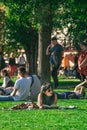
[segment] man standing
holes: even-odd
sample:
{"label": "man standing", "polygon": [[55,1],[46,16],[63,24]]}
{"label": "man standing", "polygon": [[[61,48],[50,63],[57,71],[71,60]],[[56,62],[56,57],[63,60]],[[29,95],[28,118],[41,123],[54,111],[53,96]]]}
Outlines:
{"label": "man standing", "polygon": [[57,88],[58,86],[58,77],[57,76],[59,68],[61,64],[63,51],[63,47],[57,42],[57,38],[55,37],[54,37],[51,39],[51,43],[52,44],[48,45],[46,52],[46,54],[50,56],[50,63],[52,67],[52,77],[54,81],[54,88]]}

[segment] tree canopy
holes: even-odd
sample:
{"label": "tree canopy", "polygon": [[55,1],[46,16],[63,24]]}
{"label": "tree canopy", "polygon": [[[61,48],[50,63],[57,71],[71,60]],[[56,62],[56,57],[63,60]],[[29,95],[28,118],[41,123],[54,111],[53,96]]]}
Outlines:
{"label": "tree canopy", "polygon": [[[46,0],[17,0],[1,0],[0,6],[2,2],[5,7],[6,11],[5,26],[5,31],[4,35],[5,39],[4,44],[3,44],[6,51],[10,50],[12,51],[15,47],[16,49],[16,53],[18,48],[24,47],[28,56],[27,59],[30,60],[30,66],[36,67],[34,65],[35,63],[37,67],[37,57],[38,57],[38,61],[40,61],[39,65],[41,76],[44,72],[44,79],[46,74],[48,73],[44,70],[47,70],[48,66],[48,65],[46,69],[45,64],[45,59],[47,65],[48,63],[45,55],[46,47],[50,42],[51,35],[54,30],[60,31],[64,36],[63,40],[62,38],[62,43],[64,43],[66,47],[66,43],[70,44],[69,45],[69,46],[74,45],[78,50],[78,46],[83,40],[87,40],[87,4],[86,0],[82,1],[83,0]],[[39,54],[39,58],[38,55],[38,53]]]}
{"label": "tree canopy", "polygon": [[[33,37],[37,37],[37,33],[39,28],[39,24],[47,25],[46,24],[46,23],[51,22],[52,29],[58,29],[64,34],[67,39],[65,40],[67,40],[76,46],[76,44],[80,42],[84,39],[86,38],[87,28],[87,10],[87,5],[85,0],[84,1],[78,0],[77,1],[73,0],[65,0],[67,1],[62,0],[56,1],[58,0],[50,0],[46,1],[40,0],[17,0],[19,1],[13,0],[2,0],[2,1],[6,7],[6,18],[7,16],[6,23],[6,28],[7,26],[6,33],[6,42],[10,47],[15,45],[16,43],[16,46],[20,44],[24,46],[26,42],[27,45],[28,43],[28,42],[32,40],[31,34],[32,35],[33,33]],[[46,14],[49,14],[49,17],[53,18],[52,19],[52,21],[49,21],[51,19],[49,18],[47,19],[48,21],[46,21],[46,16],[47,18]],[[64,32],[64,28],[67,28],[67,33]],[[48,9],[50,5],[50,10],[48,10]]]}

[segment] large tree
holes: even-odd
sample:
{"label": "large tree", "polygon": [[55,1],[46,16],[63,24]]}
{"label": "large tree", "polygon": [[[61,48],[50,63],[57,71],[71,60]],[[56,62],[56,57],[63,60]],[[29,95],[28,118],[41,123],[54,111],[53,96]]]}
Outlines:
{"label": "large tree", "polygon": [[58,0],[60,1],[54,0],[55,1],[50,0],[46,1],[40,0],[38,0],[35,5],[35,9],[36,19],[38,21],[39,27],[38,44],[39,44],[38,47],[38,73],[41,77],[41,81],[43,82],[44,81],[50,81],[50,73],[49,58],[50,57],[46,56],[46,49],[49,44],[50,44],[51,40],[51,36],[53,25],[53,23],[52,23],[54,11],[57,10],[59,5],[63,0]]}
{"label": "large tree", "polygon": [[46,49],[48,45],[49,44],[50,44],[51,35],[52,29],[52,21],[51,6],[51,2],[46,2],[46,1],[41,3],[41,1],[39,1],[39,7],[38,5],[36,13],[39,19],[38,21],[39,25],[39,28],[38,33],[39,31],[38,40],[38,74],[40,75],[42,83],[44,81],[50,81],[50,72],[49,61],[49,57],[46,56]]}
{"label": "large tree", "polygon": [[[41,77],[41,81],[47,80],[48,82],[50,78],[49,66],[49,62],[48,58],[50,58],[45,55],[46,49],[46,48],[50,42],[51,34],[53,28],[60,30],[61,30],[62,33],[64,33],[63,31],[66,27],[67,29],[67,33],[63,35],[65,35],[65,37],[70,44],[69,45],[72,43],[76,46],[78,42],[82,40],[87,32],[87,16],[86,18],[87,14],[86,8],[87,10],[87,5],[85,1],[77,0],[65,0],[67,1],[61,0],[47,0],[49,1],[41,0],[15,0],[4,0],[6,5],[7,6],[9,11],[7,11],[8,16],[7,19],[7,29],[8,27],[6,34],[10,34],[8,36],[9,40],[7,40],[7,43],[13,46],[17,46],[17,43],[19,46],[19,43],[25,48],[28,58],[31,61],[29,62],[33,64],[29,65],[34,68],[34,63],[36,64],[38,63],[38,73]],[[35,53],[37,56],[37,48],[38,48],[38,62],[32,62],[31,62],[35,57]],[[38,47],[37,46],[37,38],[39,43]],[[33,68],[29,69],[32,70],[32,69]],[[38,33],[37,32],[38,29]],[[38,34],[38,38],[37,37]]]}

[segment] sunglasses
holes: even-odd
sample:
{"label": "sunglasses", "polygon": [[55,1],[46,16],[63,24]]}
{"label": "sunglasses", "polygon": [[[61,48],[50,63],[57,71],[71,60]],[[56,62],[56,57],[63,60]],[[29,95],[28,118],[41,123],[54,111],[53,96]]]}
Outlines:
{"label": "sunglasses", "polygon": [[50,92],[54,90],[53,89],[49,89],[46,91]]}

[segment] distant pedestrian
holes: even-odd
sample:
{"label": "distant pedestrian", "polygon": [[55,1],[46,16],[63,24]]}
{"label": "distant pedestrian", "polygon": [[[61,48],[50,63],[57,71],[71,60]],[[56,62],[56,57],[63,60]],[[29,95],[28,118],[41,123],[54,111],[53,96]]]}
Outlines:
{"label": "distant pedestrian", "polygon": [[26,60],[23,52],[22,51],[18,59],[18,63],[19,67],[26,67]]}
{"label": "distant pedestrian", "polygon": [[47,47],[46,54],[50,56],[50,63],[52,67],[52,77],[54,81],[54,88],[57,88],[59,84],[58,81],[58,72],[62,61],[63,47],[57,42],[57,38],[55,37],[54,36],[51,40],[51,44]]}
{"label": "distant pedestrian", "polygon": [[16,67],[16,60],[13,52],[11,52],[9,60],[9,64],[10,76],[14,76],[15,73],[17,68]]}

